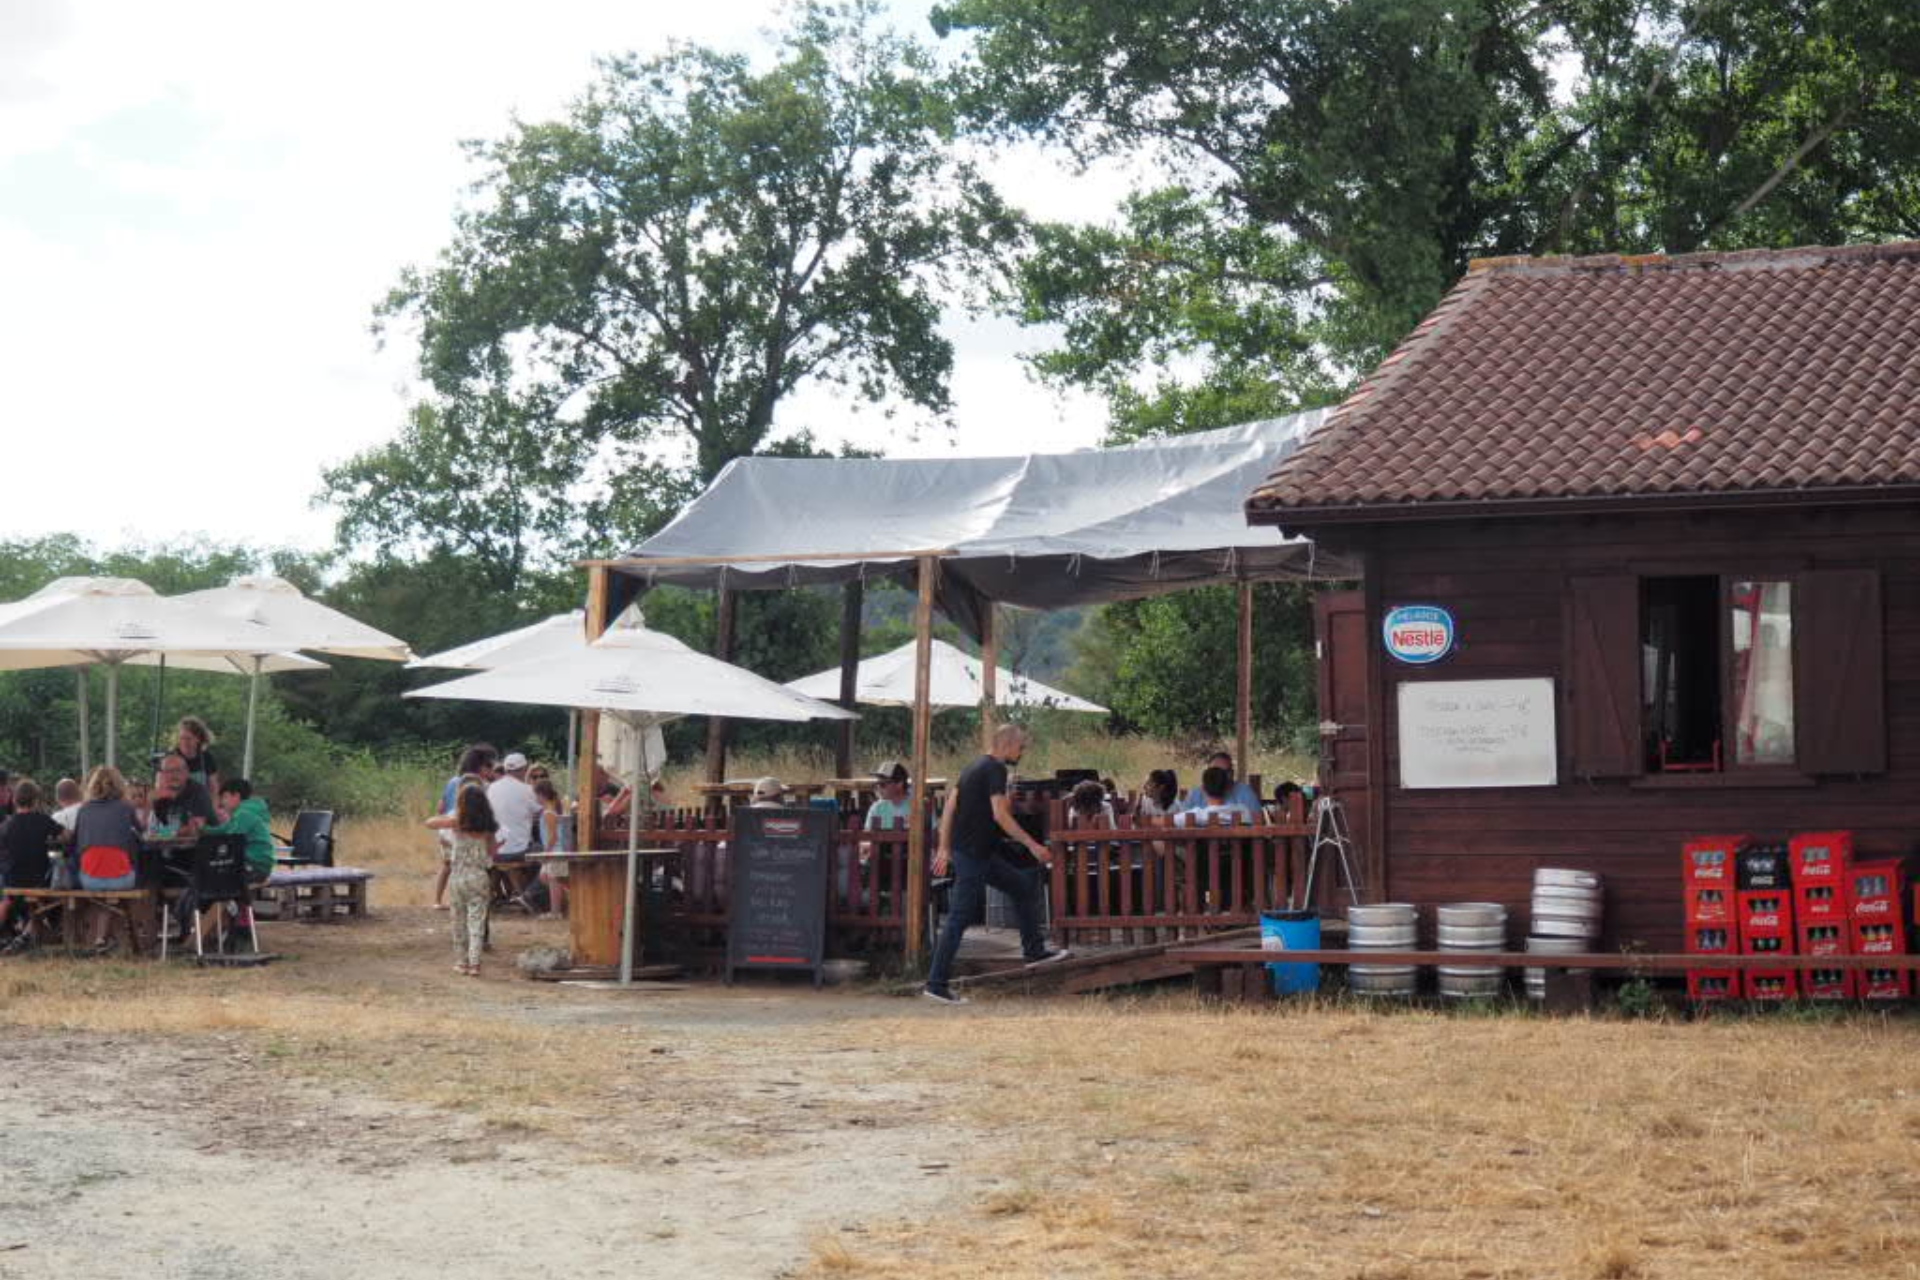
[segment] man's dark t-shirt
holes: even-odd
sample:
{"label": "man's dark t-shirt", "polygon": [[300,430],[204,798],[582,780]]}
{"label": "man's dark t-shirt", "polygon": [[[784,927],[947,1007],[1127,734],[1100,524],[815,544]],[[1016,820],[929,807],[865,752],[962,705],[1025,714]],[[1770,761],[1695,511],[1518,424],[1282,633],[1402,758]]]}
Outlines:
{"label": "man's dark t-shirt", "polygon": [[179,794],[169,799],[156,799],[153,805],[154,822],[157,827],[176,829],[189,819],[199,817],[210,825],[214,820],[214,810],[210,796],[205,787],[190,778]]}
{"label": "man's dark t-shirt", "polygon": [[62,830],[47,813],[33,811],[13,815],[0,826],[0,871],[4,871],[4,883],[11,888],[46,887],[50,874],[49,846]]}
{"label": "man's dark t-shirt", "polygon": [[1006,763],[990,755],[983,755],[967,766],[961,774],[954,793],[955,817],[952,833],[952,849],[981,857],[991,855],[1007,837],[992,813],[992,797],[1007,793],[1009,772]]}

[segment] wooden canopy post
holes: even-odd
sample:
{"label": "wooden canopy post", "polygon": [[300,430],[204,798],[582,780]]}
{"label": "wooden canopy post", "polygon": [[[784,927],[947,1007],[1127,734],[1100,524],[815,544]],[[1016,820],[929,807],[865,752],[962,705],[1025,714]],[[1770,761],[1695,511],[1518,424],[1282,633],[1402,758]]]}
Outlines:
{"label": "wooden canopy post", "polygon": [[991,752],[993,735],[996,729],[998,645],[996,618],[997,605],[987,601],[982,618],[982,692],[980,706],[981,748],[983,753]]}
{"label": "wooden canopy post", "polygon": [[1236,743],[1235,766],[1239,776],[1246,779],[1251,773],[1253,653],[1252,646],[1254,597],[1252,582],[1243,581],[1238,584],[1236,723]]}
{"label": "wooden canopy post", "polygon": [[[841,624],[840,679],[838,705],[851,712],[855,707],[860,647],[864,585],[855,579],[843,585],[843,611]],[[856,721],[846,720],[838,724],[836,737],[835,776],[844,780],[852,776]]]}
{"label": "wooden canopy post", "polygon": [[[738,594],[722,586],[717,592],[715,656],[724,662],[732,663],[735,655],[735,619]],[[714,784],[725,782],[729,721],[724,717],[709,717],[705,764],[706,782]]]}
{"label": "wooden canopy post", "polygon": [[933,605],[940,563],[934,556],[921,556],[917,561],[918,595],[915,613],[915,680],[911,772],[914,785],[910,801],[905,928],[905,954],[910,961],[919,960],[927,952],[926,917],[928,866],[927,842],[930,812],[929,763],[931,723],[930,678]]}
{"label": "wooden canopy post", "polygon": [[[596,847],[600,827],[597,788],[600,714],[596,711],[583,711],[580,716],[579,754],[582,765],[576,776],[576,849],[590,851]],[[590,566],[584,627],[586,639],[590,643],[606,632],[609,622],[611,571],[605,564]]]}

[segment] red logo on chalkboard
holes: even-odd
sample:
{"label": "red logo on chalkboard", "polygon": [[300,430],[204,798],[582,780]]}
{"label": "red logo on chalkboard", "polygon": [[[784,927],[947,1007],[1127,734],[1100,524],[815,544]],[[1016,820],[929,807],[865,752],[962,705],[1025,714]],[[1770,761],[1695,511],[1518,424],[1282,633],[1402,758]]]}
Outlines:
{"label": "red logo on chalkboard", "polygon": [[803,823],[796,819],[779,819],[769,818],[764,821],[763,830],[767,835],[791,838],[799,836],[803,829]]}

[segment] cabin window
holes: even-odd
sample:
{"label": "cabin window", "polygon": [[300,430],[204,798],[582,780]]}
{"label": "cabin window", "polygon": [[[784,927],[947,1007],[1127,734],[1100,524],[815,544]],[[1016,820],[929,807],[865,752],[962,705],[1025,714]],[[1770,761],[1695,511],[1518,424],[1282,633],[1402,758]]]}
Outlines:
{"label": "cabin window", "polygon": [[[1569,773],[1580,778],[1719,775],[1723,783],[1744,772],[1757,781],[1787,772],[1804,777],[1884,773],[1887,755],[1886,625],[1879,572],[1872,568],[1821,568],[1776,575],[1603,575],[1570,577],[1565,619]],[[1806,673],[1819,675],[1809,688]]]}

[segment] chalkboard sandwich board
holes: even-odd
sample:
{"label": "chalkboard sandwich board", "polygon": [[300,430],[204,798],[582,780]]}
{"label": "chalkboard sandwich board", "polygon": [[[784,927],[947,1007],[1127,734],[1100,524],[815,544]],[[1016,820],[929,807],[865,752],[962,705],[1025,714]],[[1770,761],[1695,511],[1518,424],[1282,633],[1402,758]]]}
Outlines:
{"label": "chalkboard sandwich board", "polygon": [[828,893],[835,815],[822,809],[750,808],[736,809],[730,860],[731,897],[725,981],[731,985],[735,969],[752,968],[812,971],[816,988],[822,982]]}

